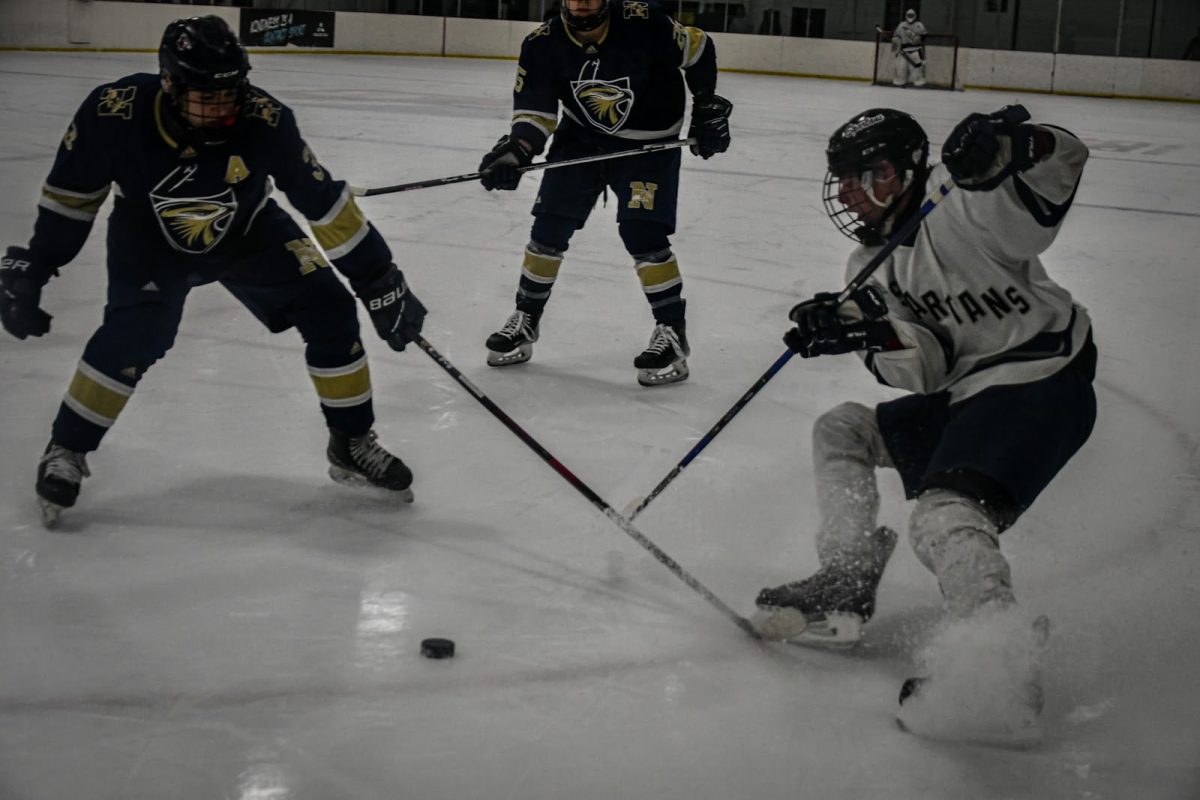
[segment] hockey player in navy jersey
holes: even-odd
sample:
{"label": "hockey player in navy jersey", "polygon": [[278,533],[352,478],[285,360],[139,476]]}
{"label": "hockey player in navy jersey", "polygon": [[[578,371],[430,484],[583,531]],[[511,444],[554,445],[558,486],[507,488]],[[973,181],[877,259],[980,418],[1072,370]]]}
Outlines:
{"label": "hockey player in navy jersey", "polygon": [[1097,357],[1087,311],[1046,274],[1038,255],[1052,244],[1073,201],[1089,150],[1061,127],[1028,123],[1024,109],[1015,106],[990,115],[971,114],[954,129],[943,147],[943,164],[927,165],[927,136],[912,116],[890,109],[872,109],[853,118],[834,133],[827,149],[826,207],[837,227],[860,243],[850,258],[846,275],[855,276],[889,236],[918,211],[926,193],[953,175],[960,184],[879,267],[864,287],[839,307],[835,293],[823,293],[792,308],[786,342],[804,358],[856,352],[879,381],[913,393],[872,407],[849,401],[821,415],[813,427],[813,445],[820,526],[815,536],[820,570],[809,578],[761,591],[759,624],[769,635],[834,646],[852,645],[874,612],[877,586],[898,537],[877,524],[876,468],[897,469],[909,499],[916,499],[909,522],[908,538],[920,562],[936,576],[950,618],[978,620],[1013,608],[1015,601],[1009,566],[999,547],[1000,534],[1014,523],[1090,436],[1097,412],[1093,383]]}
{"label": "hockey player in navy jersey", "polygon": [[[678,24],[654,3],[643,0],[563,0],[561,14],[535,29],[523,42],[516,79],[511,129],[481,161],[482,183],[488,189],[516,189],[524,167],[554,138],[546,159],[562,160],[623,150],[654,142],[676,140],[683,129],[686,84],[694,99],[688,136],[698,140],[691,150],[706,159],[729,148],[730,102],[716,94],[717,68],[714,44],[702,30]],[[514,312],[503,327],[487,339],[488,364],[500,367],[527,362],[540,332],[540,321],[573,233],[582,228],[601,193],[610,188],[615,196],[619,232],[651,309],[655,324],[648,346],[634,361],[640,384],[651,386],[686,380],[688,347],[681,273],[669,239],[675,229],[681,152],[672,150],[560,168],[545,172],[532,211],[535,219],[525,251]]]}
{"label": "hockey player in navy jersey", "polygon": [[[160,74],[134,74],[98,87],[83,102],[68,128],[42,191],[33,236],[27,247],[9,247],[0,267],[0,315],[5,329],[19,339],[47,334],[52,317],[39,307],[42,287],[79,252],[110,189],[115,195],[107,236],[108,287],[103,322],[88,341],[53,424],[50,441],[38,465],[36,488],[48,526],[76,502],[82,478],[89,475],[85,455],[97,448],[149,368],[171,348],[189,290],[217,280],[274,333],[295,327],[306,343],[305,357],[329,431],[330,476],[341,482],[382,487],[410,501],[412,475],[406,464],[379,445],[373,432],[372,388],[353,298],[330,269],[331,260],[363,301],[380,336],[394,349],[404,349],[407,330],[419,331],[426,310],[409,290],[382,237],[360,213],[344,182],[334,180],[302,139],[290,109],[248,81],[249,62],[244,49],[221,17],[207,16],[174,21],[166,27],[159,51]],[[272,180],[309,221],[313,240],[270,198]]]}

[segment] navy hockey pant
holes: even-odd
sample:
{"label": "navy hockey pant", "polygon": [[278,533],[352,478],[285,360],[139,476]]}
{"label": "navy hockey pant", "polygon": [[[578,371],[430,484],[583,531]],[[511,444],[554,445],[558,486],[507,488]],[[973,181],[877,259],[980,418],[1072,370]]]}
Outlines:
{"label": "navy hockey pant", "polygon": [[[291,237],[264,251],[231,262],[232,268],[221,275],[220,282],[273,333],[296,327],[306,343],[305,358],[328,426],[357,436],[367,432],[373,424],[370,375],[360,338],[355,301],[314,247],[298,254],[297,242],[307,242],[299,228],[288,219]],[[94,451],[125,405],[146,371],[173,346],[187,295],[193,287],[186,275],[187,259],[177,258],[168,263],[115,255],[110,241],[108,296],[102,324],[90,338],[53,424],[52,439],[64,448],[84,452]]]}
{"label": "navy hockey pant", "polygon": [[[619,159],[596,162],[546,171],[542,177],[539,193],[532,210],[535,219],[531,231],[531,241],[526,250],[516,300],[517,309],[540,314],[547,303],[565,251],[575,231],[582,228],[601,194],[611,189],[616,204],[619,234],[634,263],[636,272],[656,322],[667,323],[683,320],[685,307],[682,297],[682,278],[668,239],[675,229],[681,156],[677,149]],[[546,159],[565,160],[629,147],[631,143],[617,139],[602,149],[570,138],[555,138]]]}
{"label": "navy hockey pant", "polygon": [[948,489],[978,500],[1001,531],[1011,526],[1090,436],[1098,412],[1093,384],[1098,353],[1090,337],[1069,365],[1050,376],[1030,383],[994,386],[951,406],[946,392],[930,395],[909,395],[879,404],[875,411],[883,438],[910,500],[931,489]]}

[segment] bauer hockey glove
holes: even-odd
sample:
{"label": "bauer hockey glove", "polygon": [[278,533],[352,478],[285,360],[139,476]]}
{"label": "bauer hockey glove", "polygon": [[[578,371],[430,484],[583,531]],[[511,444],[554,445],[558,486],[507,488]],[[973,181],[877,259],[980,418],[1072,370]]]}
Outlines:
{"label": "bauer hockey glove", "polygon": [[838,304],[836,293],[823,292],[793,307],[788,316],[797,325],[785,334],[783,338],[788,347],[805,358],[823,355],[834,355],[862,350],[873,351],[899,349],[901,345],[891,324],[886,319],[887,305],[876,286],[868,285],[855,291],[844,304]]}
{"label": "bauer hockey glove", "polygon": [[730,147],[731,137],[728,119],[733,109],[733,103],[718,95],[711,94],[694,98],[688,138],[694,138],[697,142],[690,147],[692,153],[706,159],[716,154],[725,152]]}
{"label": "bauer hockey glove", "polygon": [[9,247],[0,263],[0,321],[9,333],[21,340],[30,336],[39,337],[49,332],[52,316],[40,308],[41,289],[55,271],[37,267],[27,248]]}
{"label": "bauer hockey glove", "polygon": [[1010,105],[988,115],[977,113],[970,114],[956,126],[943,145],[941,160],[964,189],[991,189],[1010,175],[1022,172],[1052,152],[1054,145],[1053,135],[1034,126],[1025,124],[1031,117],[1022,105]]}
{"label": "bauer hockey glove", "polygon": [[491,151],[484,155],[479,167],[480,180],[485,189],[516,190],[522,176],[521,168],[529,166],[532,162],[533,154],[520,140],[513,139],[509,136],[502,136]]}
{"label": "bauer hockey glove", "polygon": [[425,307],[407,287],[402,272],[392,263],[383,275],[373,281],[356,287],[356,293],[363,303],[379,336],[394,350],[403,351],[408,343],[412,341],[411,335],[421,331],[426,313]]}

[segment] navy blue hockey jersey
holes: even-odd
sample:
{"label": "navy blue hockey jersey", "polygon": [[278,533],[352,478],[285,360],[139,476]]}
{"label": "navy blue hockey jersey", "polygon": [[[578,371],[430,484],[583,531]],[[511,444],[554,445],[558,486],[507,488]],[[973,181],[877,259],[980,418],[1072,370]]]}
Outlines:
{"label": "navy blue hockey jersey", "polygon": [[[168,116],[168,102],[156,74],[134,74],[96,88],[84,101],[71,122],[42,191],[31,251],[40,262],[56,269],[77,255],[110,188],[116,195],[109,223],[109,247],[208,279],[217,277],[229,261],[261,246],[254,225],[262,211],[275,203],[270,197],[274,182],[309,222],[314,238],[338,269],[353,280],[374,277],[392,258],[385,241],[363,216],[344,182],[334,180],[302,139],[291,110],[264,91],[250,86],[241,127],[225,143],[209,146],[188,143]],[[286,245],[295,249],[303,267],[305,258],[320,258],[307,238]]]}
{"label": "navy blue hockey jersey", "polygon": [[581,43],[557,16],[537,28],[523,41],[514,89],[513,136],[529,142],[538,154],[559,125],[559,104],[562,104],[563,130],[607,140],[652,141],[677,137],[682,127],[685,105],[683,72],[693,94],[701,95],[715,92],[717,73],[715,46],[704,31],[677,23],[655,3],[640,0],[610,0],[609,29],[597,43]]}

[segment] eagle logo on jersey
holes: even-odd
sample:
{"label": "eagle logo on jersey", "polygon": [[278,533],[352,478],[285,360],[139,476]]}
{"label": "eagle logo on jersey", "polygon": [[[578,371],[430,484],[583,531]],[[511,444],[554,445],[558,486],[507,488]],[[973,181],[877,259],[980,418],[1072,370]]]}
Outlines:
{"label": "eagle logo on jersey", "polygon": [[[580,72],[579,79],[571,82],[572,91],[578,106],[591,124],[609,134],[614,133],[622,127],[631,113],[635,100],[635,93],[631,90],[629,76],[613,80],[602,80],[595,77],[599,67],[599,60],[585,63]],[[585,76],[591,64],[591,77]]]}
{"label": "eagle logo on jersey", "polygon": [[97,109],[98,116],[111,116],[120,117],[127,120],[131,119],[133,114],[133,101],[137,90],[137,86],[107,88],[101,93]]}
{"label": "eagle logo on jersey", "polygon": [[186,254],[201,255],[210,251],[220,243],[226,234],[237,212],[238,201],[231,187],[209,196],[187,196],[182,194],[195,179],[199,165],[191,165],[176,168],[159,182],[149,195],[162,231],[173,248]]}

